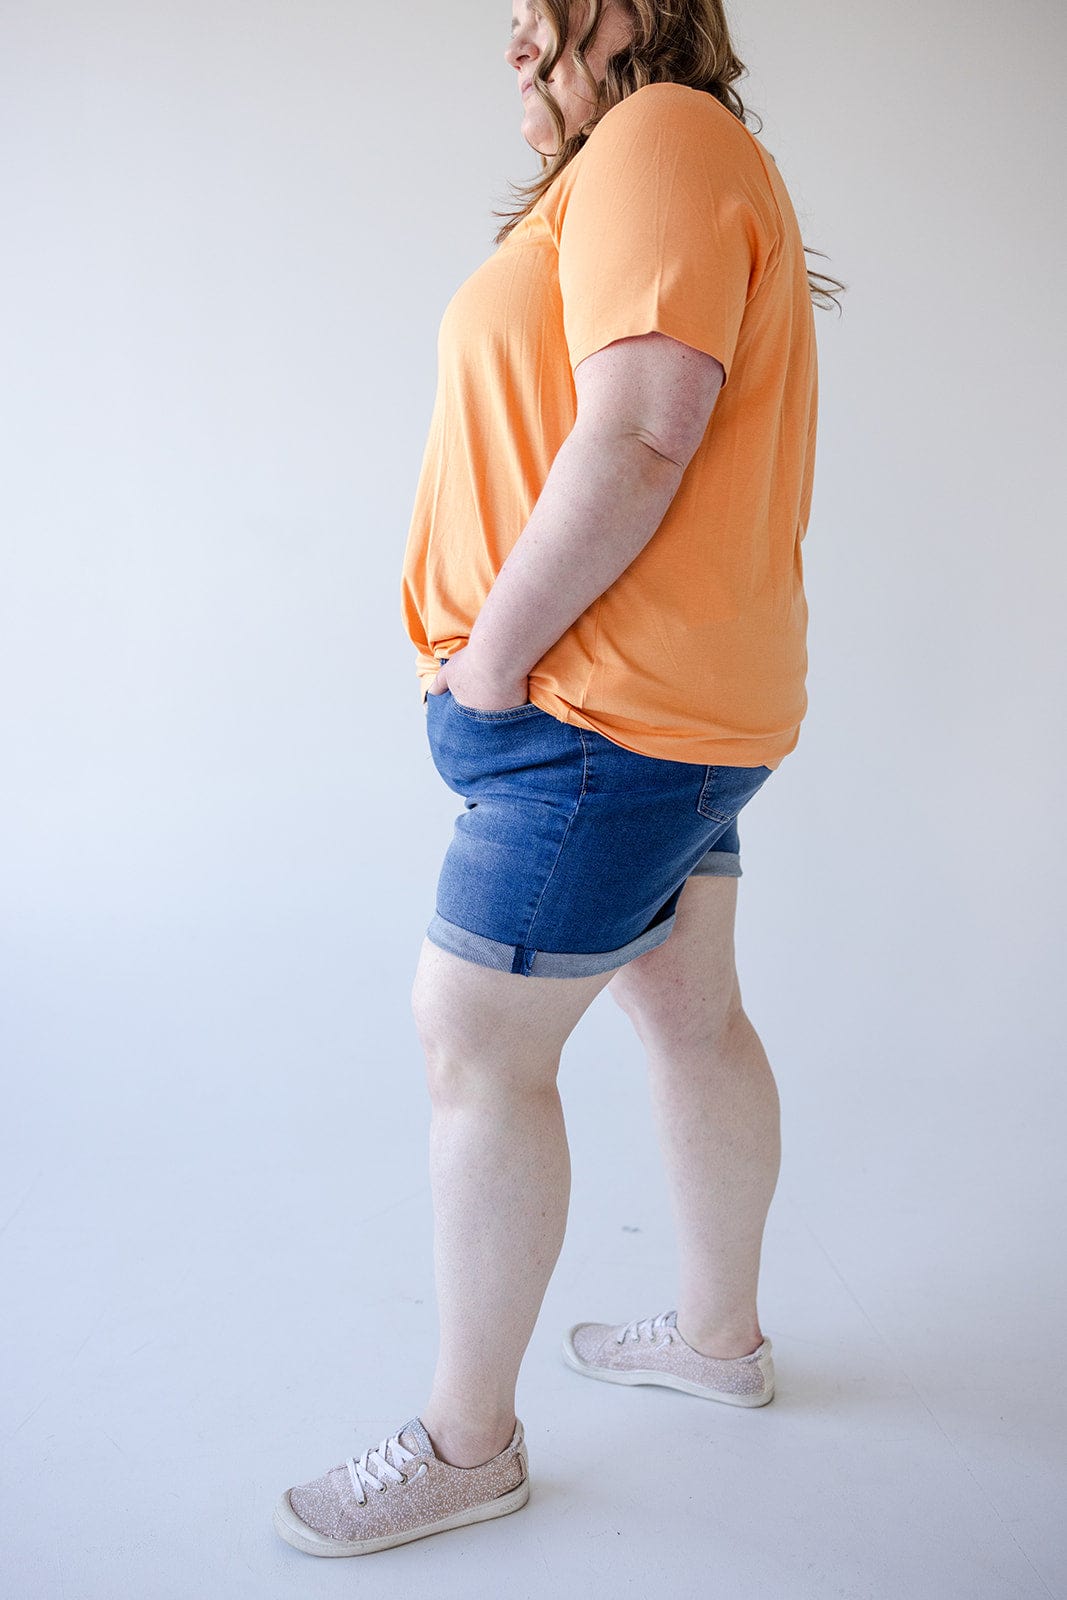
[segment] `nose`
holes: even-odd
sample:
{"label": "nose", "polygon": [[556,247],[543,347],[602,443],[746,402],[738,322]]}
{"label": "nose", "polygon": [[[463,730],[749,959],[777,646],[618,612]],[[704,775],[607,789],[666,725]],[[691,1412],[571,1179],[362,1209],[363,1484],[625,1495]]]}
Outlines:
{"label": "nose", "polygon": [[522,26],[516,31],[504,53],[506,63],[518,69],[531,58],[536,56],[535,44],[530,31],[527,26]]}

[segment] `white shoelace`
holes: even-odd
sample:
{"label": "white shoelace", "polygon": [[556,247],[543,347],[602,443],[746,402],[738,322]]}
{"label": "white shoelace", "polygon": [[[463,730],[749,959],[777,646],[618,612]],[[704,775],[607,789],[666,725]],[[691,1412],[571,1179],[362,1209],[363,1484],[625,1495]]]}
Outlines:
{"label": "white shoelace", "polygon": [[[392,1483],[405,1481],[405,1473],[401,1470],[407,1462],[415,1459],[415,1455],[403,1446],[398,1433],[383,1439],[376,1448],[368,1447],[359,1458],[348,1457],[346,1463],[356,1501],[361,1505],[366,1503],[366,1487],[382,1492]],[[421,1463],[416,1476],[426,1471],[426,1463]]]}
{"label": "white shoelace", "polygon": [[669,1310],[655,1316],[642,1319],[636,1319],[624,1326],[616,1336],[616,1342],[621,1344],[631,1337],[638,1341],[646,1336],[654,1342],[660,1339],[667,1343],[674,1342],[674,1332],[667,1324],[667,1319],[672,1314]]}

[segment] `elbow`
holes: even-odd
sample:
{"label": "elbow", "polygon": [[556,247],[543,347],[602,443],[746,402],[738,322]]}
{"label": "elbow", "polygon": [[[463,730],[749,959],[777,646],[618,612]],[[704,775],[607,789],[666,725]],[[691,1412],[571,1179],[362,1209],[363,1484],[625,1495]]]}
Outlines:
{"label": "elbow", "polygon": [[655,425],[646,418],[627,429],[631,436],[662,461],[672,464],[679,472],[684,473],[706,437],[718,397],[719,385],[713,395],[703,397],[701,403],[677,407],[675,415],[656,418]]}
{"label": "elbow", "polygon": [[677,440],[667,441],[652,435],[648,429],[637,428],[631,431],[630,437],[649,451],[661,462],[673,467],[681,474],[688,466],[700,443],[699,439],[691,443]]}

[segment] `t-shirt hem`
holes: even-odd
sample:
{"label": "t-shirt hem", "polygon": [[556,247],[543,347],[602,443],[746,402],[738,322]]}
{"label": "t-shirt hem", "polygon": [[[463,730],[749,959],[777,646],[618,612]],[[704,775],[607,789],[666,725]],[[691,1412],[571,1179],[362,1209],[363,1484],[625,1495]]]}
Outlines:
{"label": "t-shirt hem", "polygon": [[658,734],[652,729],[636,735],[629,728],[624,732],[609,718],[592,716],[575,708],[547,689],[539,686],[530,690],[530,701],[557,720],[598,733],[626,749],[656,758],[693,763],[752,767],[764,765],[774,771],[798,743],[800,724],[780,734],[735,739],[680,736],[675,732]]}
{"label": "t-shirt hem", "polygon": [[732,355],[727,361],[722,344],[704,331],[691,325],[687,326],[668,317],[658,315],[645,318],[637,318],[613,331],[607,336],[600,334],[575,345],[569,351],[572,371],[587,358],[621,339],[640,337],[652,332],[660,333],[712,357],[723,367],[725,376],[721,387],[725,388],[729,378]]}

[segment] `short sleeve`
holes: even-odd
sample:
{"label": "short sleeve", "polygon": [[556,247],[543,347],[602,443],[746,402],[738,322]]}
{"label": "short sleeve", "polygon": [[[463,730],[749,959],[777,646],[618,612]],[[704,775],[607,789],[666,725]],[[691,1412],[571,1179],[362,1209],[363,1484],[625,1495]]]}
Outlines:
{"label": "short sleeve", "polygon": [[584,358],[620,338],[658,331],[716,357],[729,375],[745,307],[771,247],[757,189],[747,130],[723,125],[732,114],[705,92],[674,84],[652,84],[637,91],[603,116],[574,160],[575,173],[559,229],[559,276],[565,336],[573,370]]}

